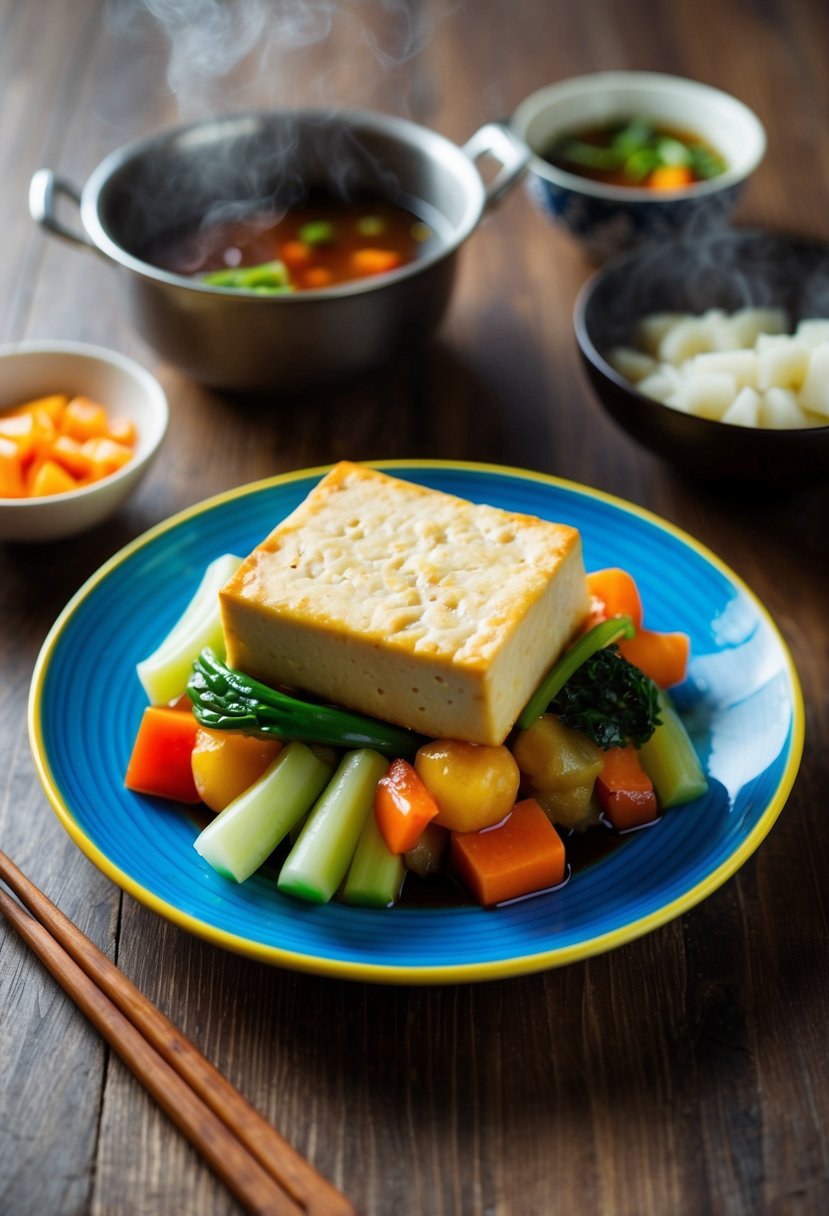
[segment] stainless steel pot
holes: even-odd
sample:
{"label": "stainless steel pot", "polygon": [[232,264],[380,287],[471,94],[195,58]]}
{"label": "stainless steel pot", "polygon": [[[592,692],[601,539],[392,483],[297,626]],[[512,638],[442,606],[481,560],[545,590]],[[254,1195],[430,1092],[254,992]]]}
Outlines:
{"label": "stainless steel pot", "polygon": [[[46,231],[102,254],[119,268],[133,324],[160,355],[196,380],[218,387],[246,390],[295,389],[351,376],[383,361],[428,334],[440,321],[450,297],[458,251],[485,213],[523,173],[530,150],[503,125],[488,122],[461,148],[437,133],[405,120],[376,113],[295,111],[238,114],[181,127],[141,140],[113,153],[94,170],[81,192],[46,168],[32,178],[29,201],[31,216]],[[307,293],[268,297],[210,286],[157,268],[146,260],[146,250],[159,240],[198,225],[219,206],[224,217],[295,203],[308,188],[382,197],[408,204],[431,220],[440,241],[434,252],[388,275]],[[59,195],[78,204],[82,231],[72,231],[55,214]],[[486,185],[475,164],[485,154],[500,164],[494,179]]]}

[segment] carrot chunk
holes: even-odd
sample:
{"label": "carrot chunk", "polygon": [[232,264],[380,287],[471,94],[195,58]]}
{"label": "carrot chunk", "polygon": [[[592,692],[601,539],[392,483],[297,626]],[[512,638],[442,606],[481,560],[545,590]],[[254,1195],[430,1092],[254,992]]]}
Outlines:
{"label": "carrot chunk", "polygon": [[690,649],[690,640],[687,634],[676,632],[660,632],[639,628],[633,638],[620,640],[618,644],[620,654],[647,675],[661,688],[668,688],[683,681],[686,675]]}
{"label": "carrot chunk", "polygon": [[26,489],[19,446],[13,439],[0,435],[0,497],[11,498],[23,497],[26,493]]}
{"label": "carrot chunk", "polygon": [[162,797],[185,803],[196,803],[200,801],[192,770],[192,757],[198,725],[193,715],[167,707],[149,706],[144,711],[125,776],[126,787],[136,792]]}
{"label": "carrot chunk", "polygon": [[67,394],[52,394],[38,398],[33,399],[16,406],[10,413],[17,415],[34,414],[44,414],[49,417],[54,425],[58,423],[69,400]]}
{"label": "carrot chunk", "polygon": [[378,249],[369,247],[356,250],[351,254],[350,261],[351,268],[357,276],[366,276],[388,272],[400,266],[402,260],[400,254],[393,250]]}
{"label": "carrot chunk", "polygon": [[591,606],[591,618],[596,614],[596,620],[591,620],[591,624],[616,615],[629,615],[636,629],[641,626],[643,615],[642,604],[638,588],[632,576],[625,570],[618,568],[605,568],[587,574],[588,591],[593,602]]}
{"label": "carrot chunk", "polygon": [[311,262],[313,255],[313,251],[311,247],[302,241],[295,239],[283,243],[279,248],[279,259],[291,270],[298,270],[307,267]]}
{"label": "carrot chunk", "polygon": [[62,414],[61,427],[63,432],[82,442],[92,437],[106,436],[108,428],[108,418],[104,406],[84,396],[76,396],[69,401]]}
{"label": "carrot chunk", "polygon": [[34,466],[29,492],[32,497],[40,497],[68,492],[78,488],[78,482],[69,472],[54,460],[46,459]]}
{"label": "carrot chunk", "polygon": [[619,831],[653,822],[659,812],[652,782],[643,767],[637,749],[630,744],[623,748],[617,747],[605,751],[603,769],[596,782],[596,791],[603,809],[613,826]]}
{"label": "carrot chunk", "polygon": [[379,781],[375,792],[374,809],[378,827],[390,851],[397,854],[408,852],[416,846],[425,828],[438,814],[438,804],[412,766],[402,758],[393,761]]}
{"label": "carrot chunk", "polygon": [[529,798],[515,804],[513,810],[502,823],[479,832],[451,833],[450,861],[459,878],[483,905],[491,905],[555,886],[562,882],[565,874],[565,849],[558,833],[535,799]]}
{"label": "carrot chunk", "polygon": [[662,191],[668,191],[681,189],[693,183],[694,177],[692,170],[688,166],[676,165],[667,165],[655,168],[647,179],[646,185],[651,189]]}
{"label": "carrot chunk", "polygon": [[114,441],[129,447],[134,447],[137,439],[136,426],[132,419],[123,417],[113,418],[109,419],[107,437]]}
{"label": "carrot chunk", "polygon": [[93,464],[91,458],[83,449],[83,445],[68,435],[59,435],[51,444],[49,450],[51,458],[63,467],[74,477],[79,480],[91,477]]}
{"label": "carrot chunk", "polygon": [[81,447],[82,453],[90,460],[90,468],[89,477],[93,480],[98,480],[116,471],[125,465],[133,456],[132,449],[122,444],[117,443],[105,436],[94,436],[84,441]]}
{"label": "carrot chunk", "polygon": [[333,282],[333,275],[331,271],[324,267],[316,266],[318,267],[311,267],[304,272],[301,278],[302,286],[309,289],[326,287]]}

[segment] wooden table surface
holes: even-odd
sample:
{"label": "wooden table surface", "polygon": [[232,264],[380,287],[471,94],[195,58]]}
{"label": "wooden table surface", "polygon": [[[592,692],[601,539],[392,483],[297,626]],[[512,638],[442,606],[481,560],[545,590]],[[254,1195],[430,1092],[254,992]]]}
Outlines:
{"label": "wooden table surface", "polygon": [[[590,269],[575,246],[538,216],[521,189],[514,191],[468,243],[449,315],[432,345],[359,383],[306,403],[276,397],[255,407],[199,387],[160,362],[129,326],[115,272],[101,260],[43,236],[27,216],[27,181],[44,164],[80,183],[105,155],[128,140],[184,118],[247,105],[358,104],[408,116],[462,143],[484,120],[509,114],[524,95],[545,83],[591,70],[640,67],[688,75],[733,91],[758,111],[768,129],[770,151],[740,205],[737,221],[829,237],[829,12],[823,0],[677,0],[673,3],[474,0],[454,3],[190,4],[171,44],[140,3],[0,0],[0,341],[61,337],[96,342],[135,357],[158,374],[171,400],[171,426],[164,451],[139,493],[112,522],[77,540],[38,547],[0,545],[0,839],[2,846],[284,1133],[369,1216],[578,1213],[796,1216],[829,1211],[829,967],[827,961],[829,862],[827,487],[712,488],[679,477],[620,433],[596,405],[578,365],[571,327],[572,301]],[[228,954],[186,934],[124,895],[91,865],[61,830],[38,784],[27,740],[25,699],[37,651],[62,604],[104,559],[154,523],[206,496],[264,476],[332,460],[422,456],[493,461],[557,474],[642,504],[694,535],[721,556],[765,600],[801,672],[808,713],[806,754],[794,791],[772,833],[737,876],[682,918],[610,954],[527,978],[441,988],[371,986],[291,973]],[[234,1213],[236,1204],[20,942],[0,923],[0,1211],[5,1216]],[[234,31],[210,31],[208,9],[237,16]],[[263,12],[280,17],[278,28],[254,25]]]}

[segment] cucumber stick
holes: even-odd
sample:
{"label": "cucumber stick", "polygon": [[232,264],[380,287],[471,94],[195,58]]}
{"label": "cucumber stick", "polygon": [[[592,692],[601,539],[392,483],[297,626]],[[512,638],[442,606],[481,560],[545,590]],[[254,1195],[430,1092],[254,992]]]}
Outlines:
{"label": "cucumber stick", "polygon": [[331,777],[332,767],[301,742],[295,741],[284,748],[256,783],[233,801],[203,830],[194,843],[196,850],[219,873],[240,883],[252,875],[315,802]]}
{"label": "cucumber stick", "polygon": [[361,906],[386,908],[393,906],[397,901],[405,875],[405,866],[401,856],[390,851],[379,829],[375,815],[371,813],[366,820],[348,872],[342,894],[345,903]]}
{"label": "cucumber stick", "polygon": [[283,864],[278,880],[280,891],[314,903],[324,903],[331,899],[345,878],[367,819],[373,812],[374,796],[377,783],[386,770],[389,761],[373,749],[361,748],[347,752],[343,757],[330,783],[312,810],[297,841]]}
{"label": "cucumber stick", "polygon": [[168,704],[185,692],[194,662],[204,648],[209,647],[223,658],[225,649],[220,616],[218,592],[239,567],[242,559],[228,553],[215,559],[207,568],[193,597],[178,620],[156,650],[137,665],[137,675],[152,705]]}
{"label": "cucumber stick", "polygon": [[653,784],[661,809],[682,805],[702,796],[707,791],[707,780],[686,729],[668,696],[663,690],[659,690],[658,697],[660,723],[646,743],[640,748],[639,755],[644,768]]}

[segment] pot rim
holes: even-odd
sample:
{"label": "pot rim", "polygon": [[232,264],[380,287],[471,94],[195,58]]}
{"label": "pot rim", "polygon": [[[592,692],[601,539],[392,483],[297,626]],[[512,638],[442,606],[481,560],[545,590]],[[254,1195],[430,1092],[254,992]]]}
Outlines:
{"label": "pot rim", "polygon": [[[301,109],[235,111],[172,126],[131,141],[112,152],[91,172],[81,191],[80,217],[85,232],[98,252],[140,277],[186,291],[232,299],[251,305],[283,304],[293,307],[309,306],[320,301],[377,292],[414,277],[454,254],[478,225],[485,210],[486,188],[472,158],[460,146],[432,129],[400,117],[364,109]],[[273,118],[337,124],[394,137],[404,143],[419,144],[436,162],[448,157],[466,193],[466,207],[460,223],[453,225],[453,235],[430,254],[376,278],[362,279],[309,291],[266,296],[236,288],[219,287],[164,270],[131,254],[111,236],[99,217],[99,201],[104,190],[118,169],[163,145],[171,144],[210,126],[242,126]]]}

